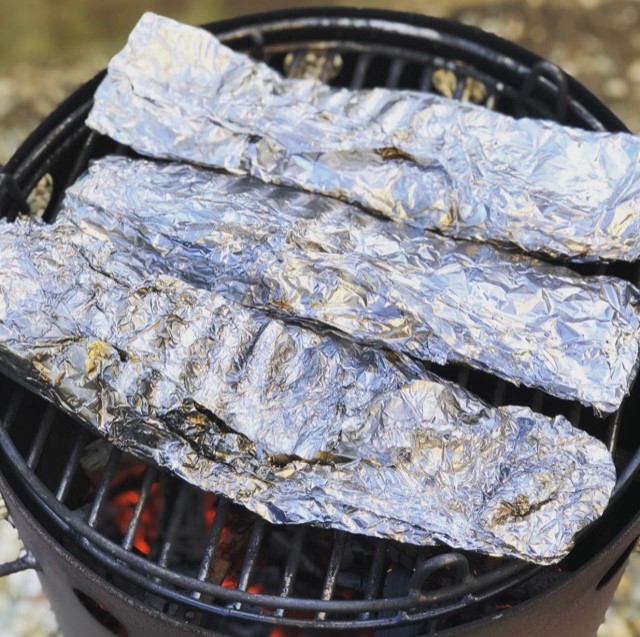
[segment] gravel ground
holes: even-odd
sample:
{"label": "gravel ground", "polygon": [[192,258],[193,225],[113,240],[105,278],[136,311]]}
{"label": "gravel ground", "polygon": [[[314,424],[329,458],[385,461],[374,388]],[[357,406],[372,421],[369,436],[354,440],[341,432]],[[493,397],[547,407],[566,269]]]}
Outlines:
{"label": "gravel ground", "polygon": [[[640,6],[637,0],[534,0],[506,3],[494,0],[487,2],[476,0],[434,0],[431,9],[434,14],[452,16],[518,42],[536,51],[560,65],[584,83],[614,110],[634,132],[640,131]],[[5,161],[29,132],[72,90],[104,66],[113,47],[104,47],[100,52],[90,48],[70,63],[20,64],[3,68],[0,58],[0,163]],[[58,634],[54,617],[42,593],[36,576],[31,571],[0,579],[0,637],[50,637]],[[640,552],[631,555],[630,563],[597,637],[640,637]],[[21,549],[15,532],[8,522],[0,522],[0,563],[15,558]],[[407,0],[396,6],[410,10],[419,10],[423,5],[416,0]],[[253,8],[248,1],[246,10]]]}
{"label": "gravel ground", "polygon": [[[56,621],[47,601],[42,593],[39,580],[34,571],[23,571],[0,580],[0,637],[49,637],[58,636]],[[8,521],[0,522],[0,562],[4,563],[18,557],[21,547],[17,534]]]}

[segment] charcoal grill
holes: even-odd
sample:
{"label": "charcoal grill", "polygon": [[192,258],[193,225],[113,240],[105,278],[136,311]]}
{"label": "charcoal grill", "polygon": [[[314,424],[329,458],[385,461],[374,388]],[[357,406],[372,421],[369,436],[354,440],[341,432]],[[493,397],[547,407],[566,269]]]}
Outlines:
{"label": "charcoal grill", "polygon": [[[403,635],[594,636],[640,533],[638,468],[640,464],[640,392],[636,386],[619,411],[602,420],[579,405],[515,386],[464,366],[446,366],[435,370],[496,404],[525,404],[550,415],[563,413],[577,426],[606,442],[613,454],[619,474],[615,494],[603,518],[582,532],[572,553],[557,567],[545,568],[438,547],[419,548],[306,526],[273,526],[219,497],[212,514],[211,496],[158,470],[150,462],[140,465],[125,523],[114,523],[114,491],[132,460],[20,385],[21,378],[0,377],[0,487],[28,552],[13,563],[0,566],[0,575],[36,567],[64,635],[267,635],[274,636],[343,633],[393,637]],[[311,71],[332,84],[355,88],[381,86],[450,92],[455,99],[470,99],[509,115],[547,118],[591,130],[626,131],[625,126],[585,88],[551,64],[509,42],[458,23],[415,15],[372,10],[318,9],[259,14],[205,26],[233,48],[244,51],[293,76]],[[0,211],[10,219],[30,212],[28,194],[50,183],[50,199],[43,216],[53,221],[64,189],[85,169],[89,160],[113,152],[132,154],[130,150],[87,129],[83,124],[104,71],[69,97],[26,140],[0,173]],[[582,273],[612,273],[640,283],[640,264],[578,266]],[[232,580],[223,580],[219,565],[225,536],[240,551]],[[153,500],[155,532],[139,540]]]}

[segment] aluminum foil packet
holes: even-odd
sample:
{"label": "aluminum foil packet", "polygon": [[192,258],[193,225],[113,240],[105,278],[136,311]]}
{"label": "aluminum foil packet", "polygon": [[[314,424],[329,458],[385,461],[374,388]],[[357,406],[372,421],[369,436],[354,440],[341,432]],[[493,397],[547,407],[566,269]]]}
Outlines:
{"label": "aluminum foil packet", "polygon": [[63,222],[50,226],[28,221],[0,222],[0,366],[126,451],[152,460],[197,486],[227,496],[274,523],[313,523],[348,531],[419,544],[445,543],[453,547],[521,558],[542,564],[555,562],[568,553],[574,534],[603,512],[615,484],[615,468],[606,446],[560,417],[550,418],[520,406],[491,407],[458,386],[435,378],[411,359],[277,319],[166,275],[150,277],[119,254],[138,250],[117,237],[95,236]]}
{"label": "aluminum foil packet", "polygon": [[154,273],[174,274],[196,286],[210,289],[244,304],[330,326],[368,344],[382,345],[425,361],[465,363],[515,383],[540,388],[556,397],[580,401],[603,413],[617,410],[636,376],[640,341],[640,293],[632,284],[611,276],[583,277],[570,270],[486,244],[459,241],[376,218],[349,204],[284,187],[265,184],[253,178],[234,176],[180,163],[164,163],[110,156],[94,162],[86,175],[67,190],[60,215],[83,231],[136,244],[135,255],[122,251],[123,258],[143,260],[140,267]]}
{"label": "aluminum foil packet", "polygon": [[87,125],[146,155],[195,162],[344,199],[391,218],[458,238],[505,243],[526,251],[579,261],[639,259],[640,253],[640,140],[630,134],[590,132],[530,118],[514,119],[479,106],[425,93],[387,89],[355,90],[331,88],[313,79],[283,79],[276,71],[226,47],[208,32],[149,13],[141,18],[124,49],[110,61],[107,77],[97,90]]}

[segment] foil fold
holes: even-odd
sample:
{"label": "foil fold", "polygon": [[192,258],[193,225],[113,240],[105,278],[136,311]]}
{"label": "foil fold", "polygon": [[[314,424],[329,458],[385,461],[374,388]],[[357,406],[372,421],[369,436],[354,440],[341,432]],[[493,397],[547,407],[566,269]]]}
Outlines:
{"label": "foil fold", "polygon": [[113,234],[82,232],[64,220],[51,227],[28,220],[0,226],[0,367],[126,451],[150,459],[199,487],[227,496],[275,523],[314,523],[338,529],[419,544],[437,543],[545,564],[560,560],[571,547],[574,534],[603,512],[616,481],[613,461],[605,446],[561,417],[550,418],[520,406],[492,407],[452,383],[439,380],[409,358],[275,318],[169,276],[148,276],[139,248]]}
{"label": "foil fold", "polygon": [[149,13],[141,18],[124,49],[110,61],[107,76],[97,90],[88,125],[145,155],[190,161],[347,200],[392,219],[459,238],[504,243],[527,251],[575,261],[618,260],[634,261],[640,257],[640,141],[631,134],[591,132],[527,118],[517,120],[479,106],[429,94],[389,89],[355,90],[331,88],[313,79],[283,79],[276,71],[224,46],[208,32]]}
{"label": "foil fold", "polygon": [[612,276],[580,276],[573,271],[486,244],[459,241],[376,218],[343,202],[279,186],[267,185],[255,179],[219,173],[181,163],[164,163],[111,156],[93,162],[87,174],[67,190],[60,215],[83,231],[132,242],[140,249],[135,258],[144,260],[140,267],[155,273],[174,274],[194,285],[210,289],[244,304],[334,328],[362,342],[383,346],[425,361],[464,363],[517,384],[539,388],[556,397],[579,401],[601,412],[614,412],[628,393],[637,373],[640,339],[639,292],[632,284]]}

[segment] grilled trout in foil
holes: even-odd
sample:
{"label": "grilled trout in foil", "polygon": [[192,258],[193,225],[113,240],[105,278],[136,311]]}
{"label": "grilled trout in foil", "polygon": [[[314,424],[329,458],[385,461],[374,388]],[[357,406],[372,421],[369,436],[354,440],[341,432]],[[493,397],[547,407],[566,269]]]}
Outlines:
{"label": "grilled trout in foil", "polygon": [[617,410],[636,376],[640,338],[639,292],[632,284],[613,276],[581,276],[570,270],[486,244],[458,241],[382,220],[336,200],[179,163],[163,163],[112,156],[96,161],[85,176],[68,189],[60,214],[71,223],[78,223],[82,231],[102,234],[138,245],[149,272],[172,274],[246,304],[330,326],[360,340],[437,363],[463,362],[518,384],[541,388],[550,394],[596,407],[601,413]]}
{"label": "grilled trout in foil", "polygon": [[437,379],[409,358],[275,318],[169,276],[147,274],[140,248],[114,234],[83,232],[64,220],[51,227],[29,221],[0,222],[0,367],[125,450],[154,461],[197,486],[224,495],[275,523],[314,523],[338,529],[419,544],[442,542],[454,547],[520,558],[543,564],[560,560],[569,550],[575,533],[603,512],[615,483],[615,468],[605,445],[571,426],[564,417],[550,418],[520,406],[491,407],[457,385]]}
{"label": "grilled trout in foil", "polygon": [[591,132],[533,119],[515,119],[478,106],[430,94],[390,89],[354,90],[331,88],[313,79],[285,79],[266,65],[229,49],[207,32],[147,12],[134,29],[125,48],[110,62],[107,76],[98,89],[87,124],[146,155],[190,161],[348,200],[392,219],[459,238],[505,243],[529,251],[577,261],[612,260],[637,260],[640,256],[640,140],[631,134]]}

